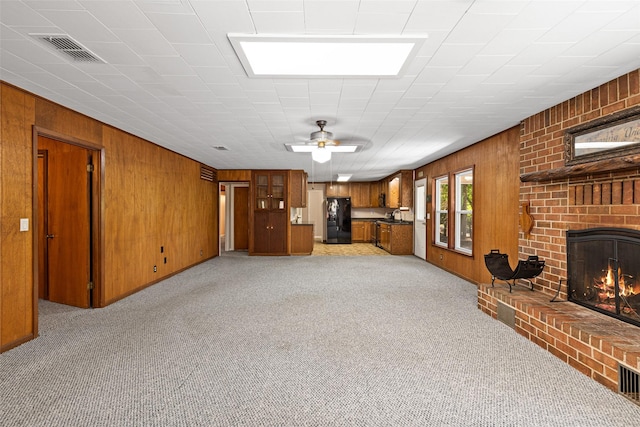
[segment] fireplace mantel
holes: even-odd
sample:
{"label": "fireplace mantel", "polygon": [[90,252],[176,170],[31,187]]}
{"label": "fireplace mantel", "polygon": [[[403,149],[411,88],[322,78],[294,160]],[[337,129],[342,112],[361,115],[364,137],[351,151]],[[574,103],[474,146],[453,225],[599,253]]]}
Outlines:
{"label": "fireplace mantel", "polygon": [[553,169],[523,174],[520,175],[521,182],[543,182],[561,179],[586,176],[592,174],[626,170],[640,168],[640,153],[636,155],[607,159]]}

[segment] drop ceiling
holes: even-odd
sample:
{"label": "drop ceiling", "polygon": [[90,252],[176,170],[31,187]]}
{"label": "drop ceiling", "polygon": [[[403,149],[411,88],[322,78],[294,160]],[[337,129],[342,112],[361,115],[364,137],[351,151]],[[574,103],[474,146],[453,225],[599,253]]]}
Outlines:
{"label": "drop ceiling", "polygon": [[[177,0],[85,0],[35,1],[1,0],[0,5],[0,78],[7,82],[218,169],[306,169],[316,181],[335,179],[338,174],[353,174],[352,180],[376,180],[400,169],[418,167],[513,126],[525,118],[630,71],[640,68],[640,1],[423,0],[239,0],[217,1]],[[315,35],[428,36],[402,78],[249,78],[227,38],[228,33],[291,35]],[[309,153],[289,153],[284,145],[306,141],[320,118],[327,121],[326,129],[340,140],[365,145],[358,153],[335,153],[329,163],[314,164]],[[32,34],[66,34],[104,62],[75,61],[45,44]]]}

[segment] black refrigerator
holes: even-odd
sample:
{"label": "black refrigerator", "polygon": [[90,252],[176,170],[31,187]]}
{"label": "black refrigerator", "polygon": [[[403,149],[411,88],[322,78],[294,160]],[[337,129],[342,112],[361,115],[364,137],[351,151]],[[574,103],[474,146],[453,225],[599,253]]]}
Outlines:
{"label": "black refrigerator", "polygon": [[331,244],[351,244],[351,202],[350,198],[343,198],[327,197],[327,210],[326,215],[327,221],[326,228],[327,234],[326,239],[326,243]]}

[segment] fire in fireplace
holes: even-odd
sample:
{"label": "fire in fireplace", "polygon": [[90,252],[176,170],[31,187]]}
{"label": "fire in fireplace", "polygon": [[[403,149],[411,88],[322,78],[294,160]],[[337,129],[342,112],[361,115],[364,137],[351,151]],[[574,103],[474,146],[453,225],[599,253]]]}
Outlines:
{"label": "fire in fireplace", "polygon": [[596,228],[583,230],[567,230],[567,250],[568,290],[569,300],[592,309],[636,325],[640,327],[640,231],[614,228]]}

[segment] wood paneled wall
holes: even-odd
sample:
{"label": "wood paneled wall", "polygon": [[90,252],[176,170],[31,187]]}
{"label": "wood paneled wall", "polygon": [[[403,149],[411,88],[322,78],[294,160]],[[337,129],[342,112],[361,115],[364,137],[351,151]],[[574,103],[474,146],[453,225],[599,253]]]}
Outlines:
{"label": "wood paneled wall", "polygon": [[[427,261],[475,283],[490,282],[491,277],[486,268],[483,255],[495,248],[509,255],[511,262],[514,266],[518,256],[519,211],[519,126],[503,132],[415,170],[417,178],[421,171],[427,179],[427,192],[433,195],[433,179],[468,167],[474,167],[473,218],[473,253],[472,257],[436,246],[433,242],[433,221],[427,221]],[[434,202],[427,205],[427,210],[433,219]]]}
{"label": "wood paneled wall", "polygon": [[[218,212],[217,183],[200,179],[200,163],[187,158],[9,85],[0,82],[0,134],[2,138],[0,149],[0,311],[0,349],[6,350],[32,338],[38,332],[33,320],[34,273],[33,214],[34,185],[33,170],[33,125],[104,150],[102,201],[100,205],[103,248],[99,305],[106,305],[186,268],[218,255]],[[29,218],[31,227],[29,232],[19,232],[19,218]]]}
{"label": "wood paneled wall", "polygon": [[[34,291],[33,255],[33,227],[32,208],[33,192],[32,188],[33,172],[32,125],[35,119],[35,99],[28,94],[0,84],[0,285],[0,350],[6,346],[15,346],[34,337],[35,332],[33,299]],[[20,218],[30,218],[30,230],[26,232],[19,232]]]}

